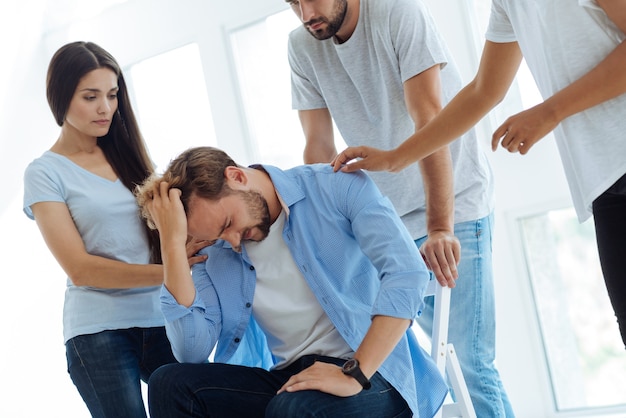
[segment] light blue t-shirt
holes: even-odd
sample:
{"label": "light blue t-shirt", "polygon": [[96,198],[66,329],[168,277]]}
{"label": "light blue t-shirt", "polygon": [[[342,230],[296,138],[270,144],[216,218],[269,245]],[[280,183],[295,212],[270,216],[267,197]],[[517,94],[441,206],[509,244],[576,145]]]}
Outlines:
{"label": "light blue t-shirt", "polygon": [[[47,150],[41,157],[35,160],[27,167],[24,177],[24,211],[29,218],[34,219],[30,205],[40,202],[61,202],[67,205],[87,251],[90,254],[134,264],[148,264],[150,258],[149,245],[134,196],[119,180],[111,181],[89,172],[65,157]],[[164,322],[159,303],[159,286],[129,289],[104,289],[73,285],[68,277],[63,314],[64,342],[78,335],[97,333],[104,330],[163,326]]]}
{"label": "light blue t-shirt", "polygon": [[[306,282],[329,318],[351,349],[356,351],[370,327],[372,315],[380,315],[410,319],[416,318],[422,308],[425,288],[429,280],[429,273],[416,247],[389,200],[383,196],[366,173],[334,173],[328,164],[301,166],[285,171],[269,166],[262,166],[270,175],[276,190],[288,209],[282,236]],[[275,364],[263,333],[253,317],[256,271],[247,254],[244,242],[242,253],[235,252],[228,242],[221,240],[200,252],[208,255],[207,262],[193,265],[193,277],[197,291],[196,298],[190,307],[181,306],[163,286],[162,307],[167,322],[166,327],[175,356],[179,361],[198,363],[206,360],[217,343],[214,361],[270,368]],[[429,417],[440,407],[447,392],[447,387],[430,356],[420,346],[410,328],[378,371],[400,392],[416,416]]]}

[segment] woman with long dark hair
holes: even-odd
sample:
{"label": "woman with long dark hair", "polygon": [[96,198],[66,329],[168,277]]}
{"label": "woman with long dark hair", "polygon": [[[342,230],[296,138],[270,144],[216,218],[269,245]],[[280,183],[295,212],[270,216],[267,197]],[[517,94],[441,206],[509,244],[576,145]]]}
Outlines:
{"label": "woman with long dark hair", "polygon": [[[49,249],[68,276],[63,316],[64,336],[69,374],[93,417],[146,417],[139,380],[147,381],[152,372],[162,365],[176,361],[165,333],[159,298],[163,275],[158,235],[151,232],[141,218],[133,192],[154,170],[132,109],[123,75],[117,62],[109,53],[97,45],[89,42],[73,42],[63,46],[54,55],[49,65],[47,77],[47,96],[50,107],[61,132],[53,146],[30,164],[25,173],[24,212],[35,220]],[[204,243],[190,242],[187,247],[190,264],[203,258],[192,256]]]}

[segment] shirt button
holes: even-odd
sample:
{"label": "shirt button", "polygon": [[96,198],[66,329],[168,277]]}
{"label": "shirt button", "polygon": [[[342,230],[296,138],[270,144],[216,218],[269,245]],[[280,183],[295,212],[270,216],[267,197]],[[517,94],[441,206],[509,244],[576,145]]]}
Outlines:
{"label": "shirt button", "polygon": [[246,303],[245,307],[246,305],[246,308],[250,308],[251,307],[251,303]]}
{"label": "shirt button", "polygon": [[235,338],[234,341],[235,343],[239,343],[241,341],[240,338]]}
{"label": "shirt button", "polygon": [[250,266],[249,268],[250,270],[254,270],[255,269],[254,266]]}

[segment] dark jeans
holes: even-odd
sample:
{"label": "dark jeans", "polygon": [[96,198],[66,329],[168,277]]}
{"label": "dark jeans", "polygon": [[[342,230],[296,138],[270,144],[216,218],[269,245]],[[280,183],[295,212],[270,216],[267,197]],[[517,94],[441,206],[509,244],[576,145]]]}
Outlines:
{"label": "dark jeans", "polygon": [[626,175],[624,175],[612,186],[593,202],[593,210],[597,242],[602,270],[610,300],[617,318],[622,339],[626,346],[626,218]]}
{"label": "dark jeans", "polygon": [[227,418],[280,417],[302,418],[311,417],[374,417],[378,418],[393,417],[403,418],[412,416],[410,409],[399,393],[378,373],[371,378],[372,387],[350,397],[340,397],[313,390],[276,394],[277,390],[293,375],[310,366],[317,360],[342,365],[346,360],[319,356],[304,356],[284,370],[267,371],[263,369],[218,363],[186,364],[175,364],[163,366],[151,376],[148,388],[150,414],[152,418],[193,417]]}
{"label": "dark jeans", "polygon": [[69,340],[66,344],[66,351],[69,374],[90,412],[93,418],[146,418],[146,413],[142,397],[140,379],[147,382],[153,371],[165,364],[176,362],[163,326],[155,328],[136,328],[105,331],[94,334],[80,335]]}

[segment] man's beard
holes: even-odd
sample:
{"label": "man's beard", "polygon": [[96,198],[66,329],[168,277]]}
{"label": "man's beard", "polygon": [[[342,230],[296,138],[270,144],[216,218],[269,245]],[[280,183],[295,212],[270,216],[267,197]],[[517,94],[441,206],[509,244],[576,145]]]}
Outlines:
{"label": "man's beard", "polygon": [[252,219],[256,219],[260,222],[252,228],[256,228],[261,232],[262,236],[258,241],[261,241],[267,237],[270,231],[271,222],[267,200],[257,191],[237,191],[236,193],[240,194],[242,198],[247,205],[247,210],[249,215]]}
{"label": "man's beard", "polygon": [[[347,0],[336,0],[332,14],[329,18],[323,17],[303,23],[308,32],[318,40],[325,40],[335,36],[343,24],[347,11]],[[322,22],[327,24],[326,29],[314,30],[310,30],[310,25]]]}

